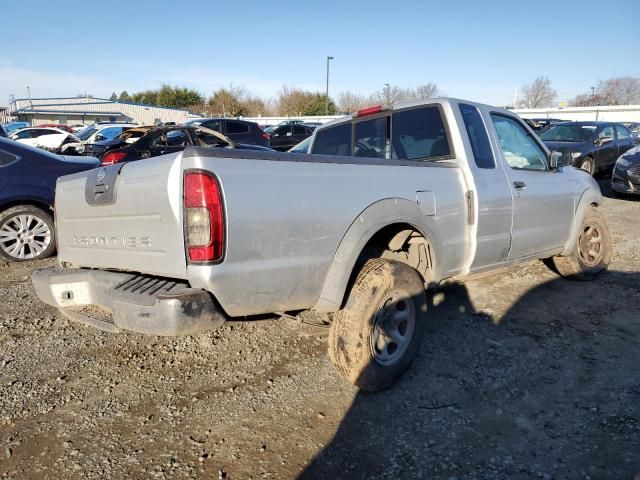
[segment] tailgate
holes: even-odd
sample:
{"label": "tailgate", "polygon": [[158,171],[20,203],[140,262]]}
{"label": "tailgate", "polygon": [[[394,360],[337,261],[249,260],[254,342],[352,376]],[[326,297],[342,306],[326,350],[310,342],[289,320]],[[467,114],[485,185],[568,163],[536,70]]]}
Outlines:
{"label": "tailgate", "polygon": [[183,232],[181,200],[182,182],[181,172],[182,152],[146,160],[99,168],[60,178],[57,183],[55,205],[59,260],[77,266],[125,270],[176,278],[186,278],[186,269]]}

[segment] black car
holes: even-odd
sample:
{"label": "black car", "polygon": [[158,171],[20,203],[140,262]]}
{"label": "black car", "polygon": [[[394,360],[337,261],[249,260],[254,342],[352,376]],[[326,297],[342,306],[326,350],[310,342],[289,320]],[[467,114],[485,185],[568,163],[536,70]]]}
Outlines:
{"label": "black car", "polygon": [[631,131],[635,138],[640,138],[640,123],[636,122],[623,122],[623,125],[626,127]]}
{"label": "black car", "polygon": [[316,126],[301,124],[289,124],[285,125],[282,125],[274,129],[270,132],[270,139],[271,147],[275,150],[286,151],[312,135],[316,127]]}
{"label": "black car", "polygon": [[56,182],[58,177],[94,168],[98,165],[98,159],[87,157],[64,157],[8,139],[0,138],[0,256],[10,261],[20,261],[44,258],[53,254],[55,247],[55,232],[53,222],[53,210]]}
{"label": "black car", "polygon": [[201,118],[184,122],[188,126],[202,126],[221,133],[237,144],[254,145],[269,147],[269,136],[261,129],[257,123],[243,120],[222,118]]}
{"label": "black car", "polygon": [[106,152],[101,158],[101,165],[108,165],[116,163],[127,162],[178,152],[189,146],[197,146],[231,148],[267,151],[272,151],[272,148],[255,145],[239,144],[234,142],[217,131],[202,127],[180,125],[180,126],[137,127],[128,131],[129,134],[133,133],[144,132],[144,134],[132,143],[127,144],[127,138],[115,149]]}
{"label": "black car", "polygon": [[635,141],[630,131],[623,125],[619,123],[603,122],[572,122],[568,123],[557,123],[552,125],[545,131],[538,135],[550,150],[567,151],[572,160],[572,165],[582,169],[593,175],[598,171],[611,169],[619,156],[635,146]]}
{"label": "black car", "polygon": [[157,127],[147,126],[129,128],[113,138],[103,140],[90,144],[86,144],[85,147],[84,154],[90,156],[101,157],[108,151],[123,147],[129,144],[134,143],[148,133],[152,129]]}
{"label": "black car", "polygon": [[636,146],[623,154],[618,158],[613,171],[611,183],[612,188],[615,192],[640,195],[640,146]]}

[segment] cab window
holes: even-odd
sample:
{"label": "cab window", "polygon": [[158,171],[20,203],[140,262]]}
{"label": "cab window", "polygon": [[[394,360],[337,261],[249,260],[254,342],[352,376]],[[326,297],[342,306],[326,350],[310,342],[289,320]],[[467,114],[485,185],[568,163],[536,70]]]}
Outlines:
{"label": "cab window", "polygon": [[388,153],[389,145],[387,132],[388,128],[389,117],[385,116],[355,123],[354,132],[354,145],[353,156],[359,157],[382,158],[388,158]]}
{"label": "cab window", "polygon": [[491,116],[503,154],[508,165],[513,169],[536,170],[546,170],[546,155],[543,149],[532,137],[522,124],[517,120],[509,116],[498,114],[491,114]]}
{"label": "cab window", "polygon": [[392,114],[392,138],[393,154],[391,158],[413,160],[426,159],[451,155],[451,149],[442,117],[439,108],[435,106],[430,106],[409,109]]}
{"label": "cab window", "polygon": [[334,155],[347,156],[351,155],[352,147],[352,133],[351,122],[339,125],[321,130],[317,132],[314,143],[312,153],[315,154]]}

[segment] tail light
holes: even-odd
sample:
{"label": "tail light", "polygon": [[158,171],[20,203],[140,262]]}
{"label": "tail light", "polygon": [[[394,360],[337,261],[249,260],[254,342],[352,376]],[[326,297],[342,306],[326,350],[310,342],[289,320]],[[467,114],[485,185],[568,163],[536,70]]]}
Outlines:
{"label": "tail light", "polygon": [[184,217],[185,239],[188,258],[189,263],[208,263],[220,261],[223,257],[225,237],[224,224],[224,211],[220,186],[215,176],[207,172],[201,171],[187,171],[184,176]]}
{"label": "tail light", "polygon": [[263,138],[269,140],[270,138],[269,134],[265,133],[262,133]]}
{"label": "tail light", "polygon": [[385,111],[385,109],[380,105],[376,105],[378,106],[374,106],[362,109],[353,114],[352,117],[355,118],[364,116],[371,115]]}
{"label": "tail light", "polygon": [[118,163],[122,160],[127,156],[127,152],[121,152],[113,151],[115,152],[110,152],[103,156],[100,162],[100,165],[110,165]]}

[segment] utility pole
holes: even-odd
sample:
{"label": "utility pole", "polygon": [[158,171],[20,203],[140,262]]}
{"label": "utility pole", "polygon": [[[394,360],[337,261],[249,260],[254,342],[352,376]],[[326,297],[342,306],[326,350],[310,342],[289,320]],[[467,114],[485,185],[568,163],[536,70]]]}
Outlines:
{"label": "utility pole", "polygon": [[391,102],[390,93],[390,85],[389,83],[385,83],[385,94],[384,92],[385,97],[386,107],[390,107]]}
{"label": "utility pole", "polygon": [[591,85],[591,102],[590,102],[593,107],[594,104],[595,87]]}
{"label": "utility pole", "polygon": [[326,61],[326,89],[325,110],[325,115],[328,115],[329,101],[329,76],[330,60],[332,60],[335,58],[332,56],[327,56]]}

